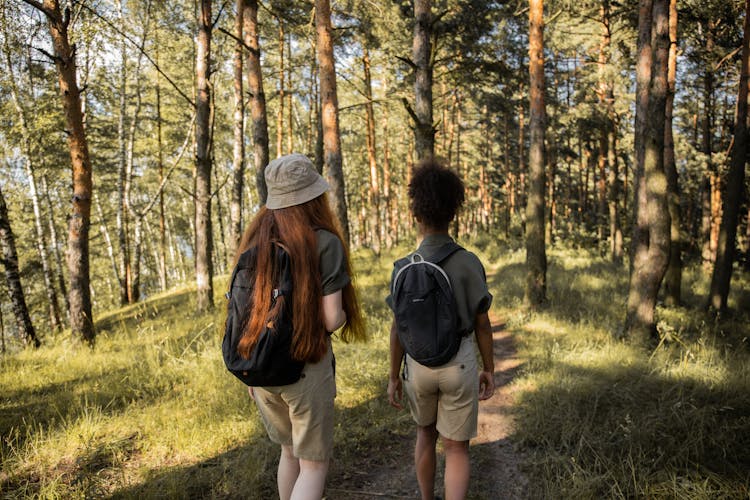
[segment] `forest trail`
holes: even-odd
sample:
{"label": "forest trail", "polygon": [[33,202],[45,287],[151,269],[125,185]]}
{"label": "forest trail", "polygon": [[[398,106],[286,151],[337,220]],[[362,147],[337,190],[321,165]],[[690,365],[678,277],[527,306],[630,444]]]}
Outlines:
{"label": "forest trail", "polygon": [[[517,500],[526,498],[528,482],[521,469],[523,458],[510,441],[514,428],[514,415],[515,394],[512,383],[524,361],[518,357],[513,336],[505,327],[505,323],[498,317],[491,315],[493,327],[493,341],[496,389],[493,397],[480,403],[477,437],[471,441],[472,470],[469,498],[492,500]],[[384,447],[400,449],[397,453],[388,453],[393,458],[377,465],[369,461],[370,468],[357,478],[330,477],[329,486],[326,490],[326,500],[361,499],[412,499],[420,498],[413,463],[414,435],[410,434],[408,439],[394,434],[390,434],[384,438],[392,441],[383,443]],[[439,451],[436,485],[436,495],[442,495],[443,456]]]}

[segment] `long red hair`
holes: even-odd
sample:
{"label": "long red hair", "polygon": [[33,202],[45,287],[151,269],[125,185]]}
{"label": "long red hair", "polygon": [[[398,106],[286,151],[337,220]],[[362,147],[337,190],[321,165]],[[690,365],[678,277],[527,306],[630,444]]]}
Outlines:
{"label": "long red hair", "polygon": [[[322,313],[322,289],[318,255],[316,251],[316,229],[324,229],[334,234],[343,241],[325,194],[305,203],[281,209],[269,209],[262,207],[243,235],[235,259],[235,263],[241,254],[251,247],[257,247],[256,273],[251,312],[238,347],[241,356],[248,358],[267,324],[276,318],[281,307],[285,305],[281,296],[274,307],[271,311],[272,293],[275,284],[275,245],[281,245],[290,257],[293,284],[292,305],[293,334],[292,343],[292,357],[298,361],[317,362],[326,354],[328,343]],[[342,290],[342,302],[347,319],[340,337],[346,342],[366,339],[366,332],[355,290],[351,281]],[[353,278],[348,252],[345,246],[345,264],[348,275]]]}

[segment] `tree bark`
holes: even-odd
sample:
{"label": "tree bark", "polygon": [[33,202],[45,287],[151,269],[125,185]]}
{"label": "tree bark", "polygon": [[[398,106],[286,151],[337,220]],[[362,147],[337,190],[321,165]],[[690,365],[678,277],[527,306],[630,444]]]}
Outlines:
{"label": "tree bark", "polygon": [[[42,191],[47,204],[48,225],[50,236],[50,243],[54,254],[56,266],[56,277],[59,289],[64,301],[66,314],[69,322],[69,315],[70,307],[68,293],[66,283],[63,272],[64,268],[60,250],[60,245],[57,233],[57,230],[53,215],[54,210],[50,196],[46,176],[42,175],[41,179],[42,183]],[[117,272],[114,276],[117,277]]]}
{"label": "tree bark", "polygon": [[712,276],[710,292],[710,307],[717,312],[722,312],[726,311],[735,254],[736,234],[745,183],[745,175],[747,148],[748,74],[750,70],[750,0],[746,0],[740,82],[738,91],[737,108],[730,168],[727,176],[726,189],[722,205],[723,211],[717,249],[717,256]]}
{"label": "tree bark", "polygon": [[260,203],[265,205],[267,197],[267,189],[264,174],[264,170],[269,161],[269,143],[265,94],[263,88],[262,72],[260,63],[261,57],[259,41],[258,14],[258,0],[243,0],[245,45],[250,48],[247,60],[247,83],[250,96],[250,112],[252,121],[253,147],[253,155],[256,183]]}
{"label": "tree bark", "polygon": [[545,142],[546,113],[544,96],[545,86],[544,69],[543,0],[529,0],[529,65],[530,85],[529,89],[530,115],[529,129],[530,137],[529,166],[529,185],[526,209],[527,216],[526,227],[526,263],[527,271],[524,301],[530,307],[537,308],[546,302],[546,278],[547,262],[545,244]]}
{"label": "tree bark", "polygon": [[[166,225],[164,197],[164,189],[159,192],[159,243],[158,247],[159,277],[160,284],[162,291],[166,291],[168,287],[166,256],[167,239],[166,234]],[[164,181],[163,143],[162,126],[161,99],[160,81],[161,77],[157,72],[155,89],[156,97],[156,115],[157,137],[158,161],[159,181],[161,185]],[[159,62],[159,49],[158,28],[155,34],[155,48],[157,65]]]}
{"label": "tree bark", "polygon": [[211,212],[211,175],[210,140],[211,91],[209,80],[212,19],[211,10],[211,0],[200,0],[199,11],[196,59],[196,122],[195,133],[196,155],[195,166],[196,172],[195,217],[196,252],[197,310],[204,311],[213,308],[213,269],[212,254],[213,246]]}
{"label": "tree bark", "polygon": [[[715,166],[712,160],[713,140],[713,81],[714,77],[712,65],[707,63],[705,68],[703,100],[704,104],[704,118],[701,125],[702,129],[702,141],[701,148],[706,157],[706,173],[701,184],[701,222],[700,235],[702,246],[702,262],[705,269],[710,269],[715,261],[715,249],[712,244],[713,214],[715,203],[714,197],[716,180]],[[714,47],[713,28],[713,21],[709,20],[706,27],[705,49],[708,54],[712,51]]]}
{"label": "tree bark", "polygon": [[20,279],[19,266],[14,237],[10,224],[8,213],[1,186],[0,187],[0,261],[4,265],[7,285],[10,292],[12,307],[21,335],[25,342],[36,347],[40,347],[40,342],[37,337],[27,307],[23,290]]}
{"label": "tree bark", "polygon": [[278,102],[276,121],[276,151],[277,157],[283,156],[283,128],[285,100],[285,72],[284,47],[285,38],[283,21],[281,17],[277,17],[278,27],[279,62],[279,69],[278,67],[279,79]]}
{"label": "tree bark", "polygon": [[[50,327],[58,332],[62,327],[61,315],[59,303],[53,280],[51,266],[49,260],[47,243],[42,222],[42,214],[34,169],[32,165],[32,140],[26,117],[27,113],[23,106],[15,80],[8,41],[7,30],[4,37],[5,41],[4,49],[12,100],[16,110],[22,137],[21,149],[25,162],[26,171],[29,181],[30,196],[31,196],[36,234],[36,244],[42,266],[42,270],[49,311]],[[2,29],[6,30],[5,24]]]}
{"label": "tree bark", "polygon": [[124,305],[130,303],[131,279],[131,264],[129,251],[128,230],[128,210],[129,184],[127,180],[127,142],[125,129],[127,94],[127,57],[125,32],[126,24],[124,13],[124,0],[118,0],[121,35],[120,42],[119,104],[117,134],[118,140],[118,178],[117,182],[118,204],[116,219],[119,251],[118,256],[119,273],[118,278],[120,289],[120,304]]}
{"label": "tree bark", "polygon": [[673,130],[673,109],[676,86],[677,27],[677,0],[671,0],[669,10],[669,27],[670,43],[668,69],[668,89],[665,112],[665,136],[664,165],[667,178],[669,212],[670,216],[670,245],[669,262],[664,280],[665,303],[670,306],[678,306],[681,301],[682,261],[681,251],[682,247],[681,226],[680,192],[677,168],[676,170]]}
{"label": "tree bark", "polygon": [[[647,222],[647,239],[644,245],[646,251],[636,253],[630,280],[627,308],[627,314],[623,331],[625,336],[643,341],[656,335],[655,309],[658,292],[668,264],[670,237],[670,224],[667,199],[667,181],[664,170],[664,147],[665,113],[667,92],[668,56],[669,49],[668,0],[653,0],[652,17],[652,38],[653,52],[651,78],[648,100],[648,116],[646,132],[643,142],[645,146],[644,157],[644,178],[646,190],[645,213],[641,214]],[[639,200],[640,204],[644,206],[643,201]]]}
{"label": "tree bark", "polygon": [[245,153],[244,138],[244,106],[243,83],[243,47],[240,41],[243,40],[244,8],[245,0],[236,0],[235,36],[237,37],[233,58],[234,80],[234,115],[233,128],[234,134],[232,180],[229,211],[230,217],[228,251],[230,258],[234,258],[242,235],[242,197],[244,185],[244,172],[245,168],[244,157]]}
{"label": "tree bark", "polygon": [[89,264],[89,237],[92,184],[92,171],[81,109],[80,91],[77,86],[74,53],[68,41],[68,27],[70,20],[70,12],[67,8],[63,16],[58,0],[44,0],[43,4],[25,1],[46,14],[54,52],[54,60],[58,73],[70,153],[72,164],[72,212],[69,225],[68,248],[67,259],[70,277],[70,293],[69,291],[71,329],[74,335],[79,335],[87,342],[93,345],[95,338],[91,304]]}
{"label": "tree bark", "polygon": [[652,49],[651,45],[652,17],[652,0],[639,0],[638,30],[636,76],[636,108],[634,146],[635,152],[634,185],[633,221],[630,252],[630,272],[632,281],[633,265],[638,254],[645,254],[648,249],[648,222],[646,216],[646,200],[647,202],[644,168],[645,142],[645,131],[647,123],[649,100],[649,88],[651,79]]}
{"label": "tree bark", "polygon": [[330,200],[334,213],[337,217],[341,227],[344,239],[344,244],[348,246],[350,241],[342,161],[341,142],[339,130],[336,77],[331,30],[330,7],[329,0],[315,0],[315,19],[317,35],[317,56],[320,76],[321,108],[321,117],[323,132],[324,154],[324,172],[331,187]]}
{"label": "tree bark", "polygon": [[431,58],[432,54],[431,40],[432,32],[432,23],[431,0],[414,0],[414,6],[415,20],[412,53],[412,61],[415,66],[415,107],[413,117],[415,124],[415,146],[418,161],[434,155],[434,143],[435,129],[433,123],[432,87],[433,71]]}
{"label": "tree bark", "polygon": [[366,42],[363,45],[363,65],[366,105],[365,103],[366,115],[366,126],[367,130],[366,139],[366,145],[368,158],[369,172],[368,208],[370,216],[371,236],[370,240],[373,249],[378,256],[380,254],[382,246],[380,212],[380,185],[378,167],[376,157],[376,145],[375,122],[371,80],[371,70],[369,52]]}

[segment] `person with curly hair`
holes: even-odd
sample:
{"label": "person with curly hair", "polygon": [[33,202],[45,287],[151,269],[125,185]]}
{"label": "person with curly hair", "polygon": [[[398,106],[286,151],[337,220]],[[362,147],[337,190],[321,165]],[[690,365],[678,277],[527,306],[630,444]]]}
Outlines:
{"label": "person with curly hair", "polygon": [[[494,366],[491,325],[488,312],[493,298],[487,287],[484,267],[476,255],[462,248],[440,262],[440,266],[448,277],[455,302],[459,325],[455,334],[462,336],[457,353],[441,366],[423,366],[406,353],[399,339],[397,321],[393,320],[390,337],[390,371],[387,391],[390,405],[400,409],[404,392],[418,430],[414,455],[417,480],[423,500],[435,499],[436,445],[439,436],[442,440],[445,457],[444,487],[446,500],[466,498],[469,484],[470,468],[468,448],[470,439],[477,435],[478,401],[490,398],[494,391]],[[445,245],[454,242],[447,230],[464,202],[464,184],[458,176],[435,159],[426,159],[415,168],[408,189],[410,210],[415,218],[422,240],[415,253],[427,260]],[[483,366],[480,372],[476,352],[478,347]],[[393,295],[385,300],[394,311]],[[395,265],[392,283],[399,270]],[[403,361],[403,375],[399,377]]]}

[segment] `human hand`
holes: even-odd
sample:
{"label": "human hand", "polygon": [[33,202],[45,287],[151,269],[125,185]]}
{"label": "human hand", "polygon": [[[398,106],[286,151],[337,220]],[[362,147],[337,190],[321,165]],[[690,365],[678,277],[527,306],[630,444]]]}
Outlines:
{"label": "human hand", "polygon": [[248,393],[253,400],[254,398],[254,391],[252,386],[248,386]]}
{"label": "human hand", "polygon": [[479,391],[478,400],[484,400],[489,399],[493,395],[495,387],[494,380],[494,376],[492,372],[486,371],[482,371],[479,375]]}
{"label": "human hand", "polygon": [[403,396],[403,392],[402,381],[397,377],[389,379],[388,388],[387,390],[388,394],[389,404],[394,407],[398,409],[402,409],[402,405],[400,402]]}

